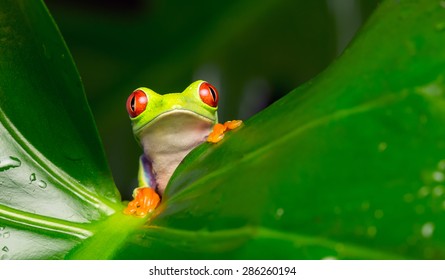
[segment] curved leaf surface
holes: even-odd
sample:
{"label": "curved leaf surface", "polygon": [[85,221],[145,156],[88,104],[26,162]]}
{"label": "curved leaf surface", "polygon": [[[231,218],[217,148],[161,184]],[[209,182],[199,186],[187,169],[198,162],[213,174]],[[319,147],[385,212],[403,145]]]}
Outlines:
{"label": "curved leaf surface", "polygon": [[1,258],[60,258],[71,248],[84,238],[92,234],[86,225],[89,221],[102,219],[120,207],[120,197],[112,181],[98,136],[76,69],[55,25],[41,1],[15,1],[3,1],[0,5],[0,142],[0,237]]}
{"label": "curved leaf surface", "polygon": [[[166,192],[166,202],[151,223],[135,233],[125,249],[118,254],[118,258],[302,258],[306,259],[333,258],[445,258],[444,190],[445,154],[445,102],[445,53],[443,49],[445,42],[445,10],[438,1],[386,1],[376,12],[341,58],[319,77],[296,90],[247,121],[242,129],[233,133],[220,144],[214,146],[204,145],[195,150],[178,169]],[[139,249],[142,243],[147,250]]]}

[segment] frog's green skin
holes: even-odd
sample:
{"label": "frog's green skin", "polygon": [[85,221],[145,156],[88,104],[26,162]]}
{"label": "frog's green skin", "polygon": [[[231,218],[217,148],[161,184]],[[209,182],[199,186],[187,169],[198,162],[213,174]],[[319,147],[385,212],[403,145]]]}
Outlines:
{"label": "frog's green skin", "polygon": [[136,89],[146,93],[148,100],[147,105],[144,111],[134,118],[130,117],[135,137],[141,145],[144,153],[140,158],[140,163],[138,176],[139,182],[139,187],[153,187],[161,196],[169,180],[174,171],[186,155],[194,148],[198,145],[204,142],[211,131],[214,124],[217,123],[217,106],[213,107],[208,105],[201,100],[199,93],[200,86],[204,81],[200,80],[193,83],[181,93],[172,93],[161,95],[147,88],[143,87]]}

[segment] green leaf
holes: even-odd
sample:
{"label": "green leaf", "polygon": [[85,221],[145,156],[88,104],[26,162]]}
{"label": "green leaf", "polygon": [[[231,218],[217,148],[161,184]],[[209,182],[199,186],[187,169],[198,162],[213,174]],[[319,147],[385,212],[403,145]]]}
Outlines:
{"label": "green leaf", "polygon": [[[195,150],[178,169],[166,192],[164,208],[152,222],[133,236],[133,243],[119,254],[119,258],[270,258],[286,259],[291,258],[364,258],[445,258],[444,190],[445,152],[444,128],[445,114],[445,53],[443,49],[445,42],[445,10],[438,2],[426,1],[388,1],[381,5],[342,57],[320,76],[285,97],[247,121],[243,128],[233,133],[222,143],[212,147],[205,145]],[[145,241],[146,250],[140,250],[140,240]]]}
{"label": "green leaf", "polygon": [[0,8],[0,73],[0,133],[1,137],[0,154],[0,229],[2,258],[60,258],[82,239],[92,234],[86,224],[94,220],[102,219],[119,208],[120,197],[112,181],[96,131],[90,110],[87,105],[80,80],[70,55],[46,9],[40,1],[12,1],[2,1]]}
{"label": "green leaf", "polygon": [[445,10],[440,3],[427,0],[409,1],[387,1],[382,4],[341,58],[317,78],[292,92],[246,122],[242,128],[229,133],[219,145],[203,144],[192,152],[177,169],[167,189],[161,205],[148,220],[124,216],[119,196],[111,178],[77,72],[55,26],[42,3],[10,0],[1,3],[0,24],[0,122],[0,236],[1,258],[63,258],[80,259],[191,258],[302,259],[337,258],[445,258],[444,190],[445,154],[444,126],[445,116],[445,54],[442,50],[445,43]]}

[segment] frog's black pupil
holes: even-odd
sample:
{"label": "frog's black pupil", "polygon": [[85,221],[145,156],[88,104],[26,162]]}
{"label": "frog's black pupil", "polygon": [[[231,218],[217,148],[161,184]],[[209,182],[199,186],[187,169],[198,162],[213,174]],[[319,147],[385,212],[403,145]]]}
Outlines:
{"label": "frog's black pupil", "polygon": [[135,95],[133,94],[132,98],[130,103],[131,109],[134,113],[135,109]]}
{"label": "frog's black pupil", "polygon": [[215,99],[216,101],[216,94],[213,88],[211,87],[209,87],[211,93],[214,101]]}

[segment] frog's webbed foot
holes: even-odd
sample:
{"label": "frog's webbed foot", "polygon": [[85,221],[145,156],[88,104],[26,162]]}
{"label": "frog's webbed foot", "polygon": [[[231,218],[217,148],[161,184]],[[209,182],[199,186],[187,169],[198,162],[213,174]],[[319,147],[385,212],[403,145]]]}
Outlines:
{"label": "frog's webbed foot", "polygon": [[144,217],[155,209],[159,203],[160,199],[159,195],[155,191],[155,190],[149,187],[140,187],[135,189],[133,195],[134,199],[130,202],[127,207],[124,211],[124,214],[131,215],[139,217]]}
{"label": "frog's webbed foot", "polygon": [[218,123],[214,125],[213,130],[209,135],[207,139],[207,141],[212,143],[216,143],[223,139],[224,137],[224,133],[227,131],[232,130],[238,127],[242,124],[242,120],[231,120],[233,121],[228,121],[223,124]]}

